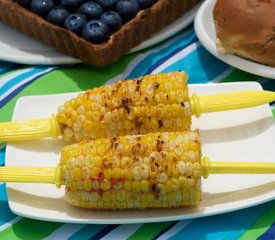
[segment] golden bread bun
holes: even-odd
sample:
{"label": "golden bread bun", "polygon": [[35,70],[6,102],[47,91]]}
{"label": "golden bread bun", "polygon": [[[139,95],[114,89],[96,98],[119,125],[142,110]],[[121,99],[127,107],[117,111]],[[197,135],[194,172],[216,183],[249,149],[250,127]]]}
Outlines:
{"label": "golden bread bun", "polygon": [[220,53],[231,53],[253,61],[274,67],[275,65],[275,0],[217,0],[213,12],[214,24],[215,24],[217,40],[217,46]]}

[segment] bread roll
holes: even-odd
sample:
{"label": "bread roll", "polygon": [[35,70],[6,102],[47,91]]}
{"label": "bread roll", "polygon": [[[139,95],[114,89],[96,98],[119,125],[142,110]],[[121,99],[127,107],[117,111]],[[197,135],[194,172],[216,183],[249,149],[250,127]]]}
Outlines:
{"label": "bread roll", "polygon": [[217,46],[220,53],[231,53],[256,62],[275,67],[275,0],[217,0],[213,12],[214,24],[215,24],[217,40]]}

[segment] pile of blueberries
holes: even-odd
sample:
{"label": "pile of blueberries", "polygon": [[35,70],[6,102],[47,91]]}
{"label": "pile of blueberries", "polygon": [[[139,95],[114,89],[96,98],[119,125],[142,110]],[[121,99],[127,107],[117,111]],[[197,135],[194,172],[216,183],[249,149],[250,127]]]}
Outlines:
{"label": "pile of blueberries", "polygon": [[14,0],[20,5],[37,14],[53,24],[63,27],[94,44],[100,44],[108,40],[109,36],[120,28],[124,24],[136,16],[136,15],[140,9],[145,9],[150,7],[158,0],[96,0],[92,1],[78,0]]}

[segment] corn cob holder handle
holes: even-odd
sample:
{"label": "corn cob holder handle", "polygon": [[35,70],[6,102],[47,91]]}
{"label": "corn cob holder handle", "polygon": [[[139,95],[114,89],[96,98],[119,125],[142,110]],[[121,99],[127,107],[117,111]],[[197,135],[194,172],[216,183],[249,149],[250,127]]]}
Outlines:
{"label": "corn cob holder handle", "polygon": [[124,81],[120,81],[111,85],[93,89],[87,91],[76,98],[67,102],[61,107],[56,115],[52,115],[50,119],[43,119],[0,123],[0,141],[4,142],[19,141],[38,138],[49,137],[55,139],[62,134],[65,141],[72,142],[77,142],[92,138],[109,137],[158,131],[162,132],[188,130],[191,124],[191,115],[198,117],[204,113],[238,109],[252,107],[264,104],[269,103],[275,100],[275,92],[258,90],[215,94],[203,96],[199,96],[195,93],[190,97],[188,96],[187,75],[183,72],[177,72],[173,73],[150,75],[141,78]]}

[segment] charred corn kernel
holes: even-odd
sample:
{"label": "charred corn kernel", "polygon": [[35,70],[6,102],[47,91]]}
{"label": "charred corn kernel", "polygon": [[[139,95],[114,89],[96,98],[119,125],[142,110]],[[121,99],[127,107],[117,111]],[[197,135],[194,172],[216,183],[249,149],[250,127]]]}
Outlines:
{"label": "charred corn kernel", "polygon": [[[97,209],[120,209],[158,207],[192,206],[199,203],[201,195],[201,182],[202,171],[201,162],[201,150],[199,134],[197,131],[189,132],[165,132],[149,133],[145,135],[133,135],[111,138],[103,138],[85,141],[64,147],[62,152],[60,161],[63,180],[66,185],[66,198],[68,202],[76,206]],[[192,146],[191,151],[187,146]]]}
{"label": "charred corn kernel", "polygon": [[65,140],[76,141],[76,142],[93,138],[112,137],[134,134],[144,134],[148,132],[157,131],[163,132],[168,131],[179,131],[183,129],[189,129],[191,122],[191,112],[188,94],[187,77],[186,73],[182,72],[173,72],[171,73],[164,73],[144,76],[139,78],[121,81],[105,86],[92,89],[80,94],[75,98],[68,101],[58,108],[58,112],[56,118]]}

